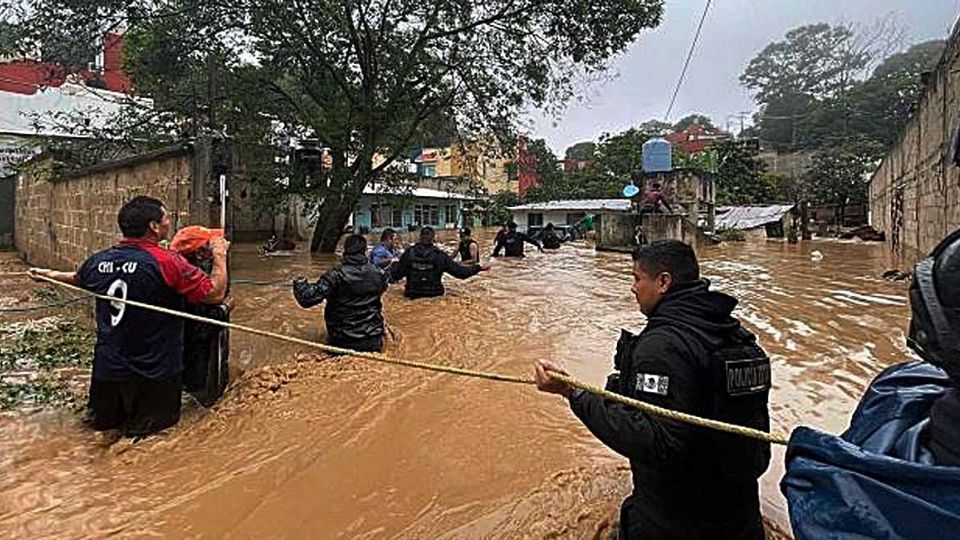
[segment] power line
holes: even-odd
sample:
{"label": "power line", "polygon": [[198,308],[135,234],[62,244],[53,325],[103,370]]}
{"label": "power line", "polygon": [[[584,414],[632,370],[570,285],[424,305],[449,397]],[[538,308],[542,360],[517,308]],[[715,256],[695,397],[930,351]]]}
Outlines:
{"label": "power line", "polygon": [[700,36],[703,25],[712,1],[713,0],[707,0],[704,10],[701,17],[692,43],[682,69],[681,73],[664,118],[664,122],[668,121],[680,89]]}

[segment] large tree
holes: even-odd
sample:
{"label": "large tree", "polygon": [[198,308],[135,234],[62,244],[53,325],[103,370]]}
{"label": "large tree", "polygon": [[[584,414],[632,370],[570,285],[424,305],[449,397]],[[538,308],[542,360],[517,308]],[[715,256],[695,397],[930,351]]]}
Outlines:
{"label": "large tree", "polygon": [[[312,240],[313,250],[332,251],[342,228],[365,186],[387,174],[424,132],[435,131],[453,117],[460,132],[511,144],[516,119],[529,107],[556,108],[571,96],[578,75],[602,71],[611,57],[625,49],[643,29],[659,24],[663,0],[438,0],[425,3],[411,0],[239,0],[230,3],[190,0],[29,0],[21,16],[32,40],[41,43],[84,43],[109,27],[122,23],[135,35],[146,31],[150,43],[161,43],[171,52],[166,61],[146,50],[133,70],[136,76],[149,78],[178,69],[180,60],[192,59],[206,66],[210,57],[244,80],[264,110],[254,112],[270,118],[270,126],[318,138],[331,157],[331,167],[323,169],[323,179],[309,183],[305,192],[315,204],[318,220]],[[73,28],[69,35],[43,33],[47,29]],[[220,104],[212,99],[211,112]]]}
{"label": "large tree", "polygon": [[712,121],[708,116],[699,113],[695,113],[687,116],[678,121],[677,123],[672,126],[672,131],[677,132],[682,132],[695,123],[699,124],[709,131],[718,131],[718,128],[714,125]]}

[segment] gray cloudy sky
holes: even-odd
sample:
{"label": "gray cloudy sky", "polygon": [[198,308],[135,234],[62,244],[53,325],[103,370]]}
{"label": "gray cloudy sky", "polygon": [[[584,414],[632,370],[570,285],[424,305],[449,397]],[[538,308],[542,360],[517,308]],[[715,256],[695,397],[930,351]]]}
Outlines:
{"label": "gray cloudy sky", "polygon": [[[908,44],[947,36],[960,12],[960,0],[714,0],[670,120],[674,121],[692,112],[700,112],[712,117],[717,125],[726,126],[728,115],[755,109],[750,96],[737,80],[751,58],[770,42],[781,39],[788,30],[804,24],[849,22],[869,24],[893,12],[905,28]],[[543,137],[559,156],[569,145],[582,140],[595,140],[604,132],[618,132],[652,118],[663,118],[706,0],[667,0],[663,21],[658,28],[644,33],[611,65],[617,78],[594,86],[584,93],[582,101],[573,101],[558,120],[534,113],[532,134],[537,138]],[[740,119],[729,118],[736,127]]]}

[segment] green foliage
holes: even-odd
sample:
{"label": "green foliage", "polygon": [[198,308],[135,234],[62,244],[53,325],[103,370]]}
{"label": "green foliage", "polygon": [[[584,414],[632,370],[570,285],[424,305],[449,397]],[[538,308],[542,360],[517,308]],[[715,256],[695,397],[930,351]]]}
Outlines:
{"label": "green foliage", "polygon": [[72,381],[58,372],[63,368],[85,367],[90,365],[96,333],[74,319],[57,316],[51,316],[40,319],[0,324],[0,410],[32,405],[51,405],[60,406],[74,404],[75,395],[69,390]]}
{"label": "green foliage", "polygon": [[725,205],[760,204],[775,202],[781,196],[774,176],[765,174],[765,168],[762,162],[757,158],[756,151],[740,141],[720,141],[712,147],[717,155],[717,167],[716,176],[717,180],[716,193],[717,204]]}
{"label": "green foliage", "polygon": [[700,114],[692,114],[683,118],[672,126],[672,131],[677,132],[683,131],[695,123],[698,123],[706,129],[715,131],[719,129],[714,125],[712,121],[708,116]]}
{"label": "green foliage", "polygon": [[512,212],[508,208],[512,206],[518,206],[522,203],[518,194],[511,191],[502,191],[495,194],[494,195],[484,217],[484,224],[488,226],[504,224],[512,218]]}
{"label": "green foliage", "polygon": [[586,141],[577,143],[567,148],[565,152],[565,159],[569,159],[589,161],[593,159],[596,148],[596,143],[591,141]]}
{"label": "green foliage", "polygon": [[[456,133],[469,133],[507,143],[514,140],[515,120],[531,107],[558,110],[572,94],[577,76],[602,73],[611,57],[624,50],[642,30],[660,24],[663,0],[439,0],[427,3],[410,0],[377,0],[353,2],[267,0],[247,3],[198,2],[194,0],[29,0],[47,7],[30,24],[39,32],[56,21],[59,26],[96,19],[104,26],[123,22],[132,34],[129,63],[138,87],[153,95],[162,109],[205,120],[195,123],[236,136],[240,131],[269,144],[275,135],[319,138],[333,162],[316,181],[288,183],[314,204],[320,216],[311,247],[331,251],[353,206],[367,184],[395,173],[394,162],[420,141],[456,126]],[[91,40],[87,27],[80,24],[68,40],[82,42]]]}
{"label": "green foliage", "polygon": [[792,152],[802,150],[815,151],[813,170],[809,174],[781,182],[781,196],[797,202],[806,200],[843,205],[867,197],[862,177],[873,162],[881,158],[906,124],[922,92],[920,74],[934,68],[944,49],[943,41],[926,42],[889,56],[888,52],[899,47],[899,30],[889,18],[870,28],[857,28],[847,25],[814,24],[791,30],[782,41],[771,43],[752,60],[741,76],[741,82],[754,92],[761,109],[751,134],[760,138],[766,146],[778,151]]}

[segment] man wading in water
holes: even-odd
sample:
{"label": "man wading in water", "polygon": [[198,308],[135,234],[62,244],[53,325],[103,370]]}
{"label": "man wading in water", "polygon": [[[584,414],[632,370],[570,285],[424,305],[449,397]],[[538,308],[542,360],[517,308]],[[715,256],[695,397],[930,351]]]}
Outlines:
{"label": "man wading in water", "polygon": [[[635,399],[682,412],[766,431],[770,428],[767,401],[770,384],[770,361],[755,339],[731,314],[738,301],[730,296],[709,290],[709,281],[700,278],[698,262],[692,248],[678,241],[660,241],[636,249],[633,254],[634,295],[648,322],[639,336],[622,331],[614,361],[616,372],[608,380],[606,389]],[[535,369],[538,389],[566,397],[573,412],[600,441],[630,460],[635,491],[623,502],[620,515],[621,539],[764,539],[757,480],[767,468],[770,456],[769,443],[681,423],[606,400],[550,377],[550,372],[566,373],[554,364],[542,361]]]}
{"label": "man wading in water", "polygon": [[[125,436],[137,437],[151,434],[176,424],[180,420],[184,319],[177,317],[98,299],[96,303],[97,334],[89,396],[90,422],[97,431],[117,429]],[[218,304],[223,301],[227,287],[226,253],[229,243],[221,237],[211,239],[212,272],[209,277],[176,253],[161,247],[158,242],[166,238],[171,226],[170,217],[162,202],[154,198],[139,196],[126,203],[118,212],[118,223],[124,238],[115,246],[94,254],[82,264],[76,273],[33,268],[30,273],[79,286],[95,293],[183,311],[186,303]]]}

